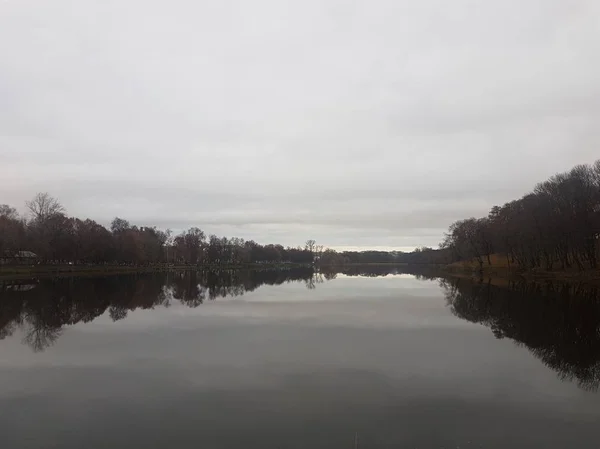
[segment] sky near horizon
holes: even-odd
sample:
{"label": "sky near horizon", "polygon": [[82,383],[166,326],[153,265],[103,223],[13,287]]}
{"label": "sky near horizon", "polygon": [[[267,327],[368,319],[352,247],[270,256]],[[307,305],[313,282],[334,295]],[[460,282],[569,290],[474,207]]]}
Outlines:
{"label": "sky near horizon", "polygon": [[106,225],[116,215],[138,224],[180,230],[195,225],[210,233],[296,246],[311,238],[331,248],[411,249],[419,245],[437,246],[449,224],[457,219],[485,215],[491,206],[515,199],[552,174],[600,158],[600,3],[596,0],[454,0],[358,0],[249,1],[138,0],[0,0],[0,201],[24,210],[24,202],[40,190],[58,197],[71,215],[92,218]]}

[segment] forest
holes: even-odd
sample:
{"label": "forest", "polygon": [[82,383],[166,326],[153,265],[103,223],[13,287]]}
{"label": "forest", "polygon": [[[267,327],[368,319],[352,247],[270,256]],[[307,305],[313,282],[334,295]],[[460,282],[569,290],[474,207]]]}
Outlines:
{"label": "forest", "polygon": [[6,262],[25,258],[19,257],[25,251],[35,253],[37,263],[108,264],[145,265],[164,263],[190,265],[237,265],[268,262],[310,264],[323,249],[312,240],[307,241],[304,247],[293,248],[275,244],[261,245],[255,242],[236,238],[219,237],[212,235],[207,236],[199,227],[193,227],[174,236],[170,230],[132,225],[126,220],[118,217],[114,219],[108,229],[92,219],[81,219],[67,216],[65,209],[59,201],[47,193],[39,193],[26,204],[29,214],[28,218],[20,216],[15,208],[0,204],[0,254]]}
{"label": "forest", "polygon": [[[0,261],[6,264],[15,263],[94,265],[112,264],[138,266],[165,264],[200,266],[242,266],[250,264],[296,264],[303,265],[340,266],[348,264],[383,264],[403,262],[406,254],[401,252],[371,251],[353,251],[337,252],[319,245],[311,238],[301,247],[285,247],[280,244],[260,244],[252,240],[207,235],[198,227],[193,227],[175,235],[169,230],[162,230],[155,227],[137,226],[122,218],[115,217],[108,228],[93,220],[69,217],[60,201],[47,193],[40,193],[25,204],[28,212],[26,217],[18,214],[16,208],[6,205],[0,205]],[[35,254],[34,262],[21,255],[30,252]]]}
{"label": "forest", "polygon": [[488,216],[480,218],[469,218],[457,221],[450,226],[441,247],[449,251],[452,261],[475,260],[480,268],[492,264],[492,254],[501,254],[507,267],[552,270],[582,270],[598,268],[600,227],[600,159],[591,165],[579,165],[566,172],[557,174],[547,180],[536,185],[534,189],[519,199],[491,208]]}

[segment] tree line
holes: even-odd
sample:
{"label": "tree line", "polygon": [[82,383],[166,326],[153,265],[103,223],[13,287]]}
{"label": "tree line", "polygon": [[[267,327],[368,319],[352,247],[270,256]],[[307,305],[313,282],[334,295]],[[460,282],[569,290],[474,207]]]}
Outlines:
{"label": "tree line", "polygon": [[175,235],[169,230],[162,230],[155,227],[139,227],[122,218],[115,218],[108,229],[94,220],[69,217],[59,201],[47,193],[40,193],[26,203],[29,217],[20,216],[15,208],[7,205],[0,205],[0,259],[8,260],[15,259],[25,251],[34,252],[41,263],[122,264],[141,265],[163,263],[199,265],[239,265],[253,263],[280,263],[311,264],[325,251],[313,240],[308,240],[304,247],[285,247],[279,244],[261,245],[252,240],[207,235],[196,226]]}
{"label": "tree line", "polygon": [[508,266],[516,268],[553,270],[557,268],[578,270],[597,269],[600,255],[600,159],[591,165],[579,165],[566,172],[557,174],[547,180],[536,185],[534,189],[519,199],[492,208],[487,217],[459,220],[450,226],[440,247],[448,251],[454,261],[475,259],[482,269],[485,264],[492,265],[491,255],[502,254]]}
{"label": "tree line", "polygon": [[108,228],[92,220],[69,217],[59,201],[46,193],[40,193],[26,203],[29,214],[28,218],[20,216],[14,207],[0,204],[0,260],[6,260],[26,250],[37,254],[41,263],[127,264],[140,265],[163,263],[198,265],[236,265],[270,263],[316,264],[322,266],[338,266],[375,263],[438,264],[475,260],[481,268],[492,263],[492,254],[503,255],[509,268],[534,269],[597,269],[600,256],[600,159],[591,165],[578,165],[569,171],[552,176],[521,198],[492,208],[486,217],[458,220],[450,226],[439,249],[421,247],[410,253],[394,251],[350,251],[338,252],[308,240],[303,247],[285,247],[279,244],[261,245],[252,240],[207,235],[196,226],[175,235],[169,230],[131,225],[127,220],[116,217]]}
{"label": "tree line", "polygon": [[206,265],[215,266],[272,263],[310,264],[337,267],[353,264],[431,263],[433,259],[442,264],[438,253],[430,248],[418,248],[413,254],[396,251],[347,251],[339,252],[319,245],[313,240],[307,240],[302,247],[285,247],[279,244],[260,244],[252,240],[207,235],[198,227],[192,227],[176,235],[170,230],[162,230],[155,227],[137,226],[122,218],[116,216],[108,228],[90,219],[82,219],[68,216],[64,207],[58,200],[47,193],[39,193],[30,201],[26,202],[27,216],[21,216],[14,207],[0,204],[0,259],[5,261],[16,260],[23,251],[30,251],[36,254],[39,263],[107,264],[148,265],[165,263],[201,266]]}

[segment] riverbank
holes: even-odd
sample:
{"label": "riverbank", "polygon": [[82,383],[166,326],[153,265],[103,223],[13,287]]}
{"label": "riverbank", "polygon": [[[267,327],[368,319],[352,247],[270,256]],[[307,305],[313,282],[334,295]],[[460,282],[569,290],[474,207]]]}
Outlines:
{"label": "riverbank", "polygon": [[481,268],[475,267],[471,264],[466,263],[456,263],[441,267],[442,271],[450,275],[467,275],[474,278],[494,278],[517,279],[517,278],[534,281],[549,281],[554,280],[561,281],[600,282],[600,270],[586,270],[582,271],[576,270],[556,270],[526,269],[519,267],[496,266],[492,265],[485,265]]}
{"label": "riverbank", "polygon": [[25,265],[0,265],[0,276],[14,275],[65,274],[93,273],[97,274],[112,273],[139,273],[170,271],[205,270],[263,269],[279,269],[283,270],[291,268],[339,269],[357,267],[408,267],[407,263],[371,263],[349,264],[330,266],[318,266],[310,264],[286,263],[261,263],[227,264],[180,265],[172,264],[138,265],[97,264],[83,265],[55,264]]}
{"label": "riverbank", "polygon": [[161,264],[144,266],[128,265],[69,265],[65,264],[39,265],[0,265],[0,279],[19,279],[35,277],[94,276],[126,274],[137,274],[158,272],[185,271],[260,270],[283,270],[297,268],[311,268],[318,269],[323,272],[331,271],[342,272],[362,269],[375,270],[397,267],[407,274],[424,274],[434,276],[448,276],[469,277],[474,279],[489,278],[496,278],[510,280],[522,279],[534,281],[548,281],[552,280],[576,282],[600,282],[600,270],[576,271],[578,270],[560,271],[528,270],[517,267],[512,267],[493,265],[485,265],[480,269],[477,265],[467,262],[460,262],[446,265],[436,264],[377,263],[361,264],[346,264],[338,266],[326,266],[316,267],[310,264],[277,263],[208,265],[183,265]]}
{"label": "riverbank", "polygon": [[96,276],[120,274],[135,274],[159,272],[181,271],[224,270],[249,269],[274,269],[283,270],[293,268],[311,267],[311,265],[305,264],[236,264],[214,265],[178,265],[166,264],[142,266],[131,265],[69,265],[65,264],[39,265],[0,265],[0,279],[11,279],[27,277],[76,276],[92,275]]}

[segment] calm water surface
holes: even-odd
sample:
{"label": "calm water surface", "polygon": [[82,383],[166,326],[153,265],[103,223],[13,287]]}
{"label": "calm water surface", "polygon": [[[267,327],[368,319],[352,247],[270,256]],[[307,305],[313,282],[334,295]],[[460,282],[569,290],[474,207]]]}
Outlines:
{"label": "calm water surface", "polygon": [[598,448],[600,444],[600,305],[597,288],[581,286],[512,284],[499,287],[492,283],[434,279],[381,272],[380,276],[314,275],[309,269],[283,272],[242,272],[127,276],[0,283],[0,447],[4,448],[354,448],[357,434],[359,448]]}

